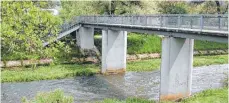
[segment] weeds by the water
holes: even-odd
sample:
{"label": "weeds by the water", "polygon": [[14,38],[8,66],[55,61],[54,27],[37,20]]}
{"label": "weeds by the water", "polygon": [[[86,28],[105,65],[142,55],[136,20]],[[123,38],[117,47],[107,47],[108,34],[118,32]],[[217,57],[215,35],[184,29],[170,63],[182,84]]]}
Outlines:
{"label": "weeds by the water", "polygon": [[[228,96],[227,91],[228,93],[228,88],[222,88],[220,89],[211,89],[203,91],[194,95],[189,98],[184,99],[179,102],[180,103],[228,103]],[[30,100],[29,100],[25,97],[22,98],[22,102],[25,103],[73,103],[73,97],[71,96],[64,96],[64,92],[60,90],[56,90],[52,92],[48,92],[38,93],[37,95],[34,99]],[[102,101],[98,101],[95,103],[156,103],[155,101],[151,100],[144,99],[140,98],[128,98],[124,100],[119,100],[114,98],[112,99],[107,98]],[[176,102],[168,101],[164,101],[160,103],[174,103]]]}
{"label": "weeds by the water", "polygon": [[96,102],[97,103],[157,103],[154,101],[140,98],[128,98],[125,100],[124,101],[116,99],[111,99],[107,98],[107,99],[102,100],[104,101]]}
{"label": "weeds by the water", "polygon": [[[222,88],[220,89],[211,89],[203,91],[194,95],[189,98],[184,99],[177,103],[228,103],[228,93],[227,95],[228,88]],[[135,98],[129,98],[125,100],[111,99],[105,99],[102,101],[97,103],[157,103],[157,102],[145,99]],[[178,102],[168,101],[161,101],[161,103],[176,103]]]}
{"label": "weeds by the water", "polygon": [[[85,76],[89,76],[94,74],[100,71],[100,66],[93,64],[73,64],[65,65],[61,64],[63,65],[45,66],[40,66],[35,69],[31,68],[20,68],[11,70],[5,69],[7,70],[2,70],[1,77],[2,75],[2,82],[22,82],[38,80],[57,79],[65,78],[67,77],[80,76],[84,75]],[[160,69],[161,59],[148,59],[150,60],[145,60],[128,62],[127,65],[127,71],[151,71]],[[199,66],[215,64],[224,64],[228,63],[228,56],[226,55],[217,55],[213,56],[200,56],[194,57],[194,61],[193,65],[195,66]]]}
{"label": "weeds by the water", "polygon": [[30,100],[29,100],[25,97],[22,98],[22,103],[73,103],[73,97],[71,96],[64,96],[64,92],[60,90],[54,90],[56,91],[48,92],[44,92],[38,93],[34,99]]}
{"label": "weeds by the water", "polygon": [[[145,60],[130,62],[127,64],[127,71],[147,71],[158,70],[160,68],[161,60],[162,59],[148,59],[150,60]],[[195,56],[194,59],[193,66],[201,66],[205,65],[220,64],[224,64],[228,63],[228,56],[226,55],[216,55],[214,56]]]}
{"label": "weeds by the water", "polygon": [[2,82],[22,82],[38,80],[58,79],[69,77],[78,76],[89,76],[94,74],[98,72],[99,70],[98,66],[97,66],[94,64],[85,64],[87,65],[81,64],[73,64],[71,65],[62,65],[46,66],[42,66],[35,68],[37,69],[29,68],[23,68],[11,70],[3,70],[2,73]]}
{"label": "weeds by the water", "polygon": [[228,103],[228,88],[222,88],[220,89],[214,89],[206,90],[202,92],[198,93],[191,97],[186,99],[182,100],[182,103]]}

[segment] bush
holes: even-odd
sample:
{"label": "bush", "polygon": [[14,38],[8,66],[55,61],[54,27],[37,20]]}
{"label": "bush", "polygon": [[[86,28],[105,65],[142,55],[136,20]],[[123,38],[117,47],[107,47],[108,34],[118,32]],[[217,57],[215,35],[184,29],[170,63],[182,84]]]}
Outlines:
{"label": "bush", "polygon": [[56,90],[52,92],[42,92],[37,94],[34,100],[27,100],[27,98],[25,97],[22,98],[22,103],[73,103],[73,97],[69,96],[64,96],[64,92],[60,90]]}

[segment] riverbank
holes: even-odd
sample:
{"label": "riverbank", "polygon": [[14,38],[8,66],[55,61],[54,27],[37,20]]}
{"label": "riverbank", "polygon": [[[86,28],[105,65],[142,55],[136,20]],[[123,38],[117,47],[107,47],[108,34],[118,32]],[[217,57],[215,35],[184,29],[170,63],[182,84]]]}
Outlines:
{"label": "riverbank", "polygon": [[[191,97],[184,99],[179,101],[179,103],[228,103],[228,93],[227,95],[228,88],[226,87],[218,89],[212,89],[206,90],[191,96]],[[52,92],[41,93],[37,94],[36,98],[42,98],[40,99],[35,99],[34,101],[41,103],[49,103],[58,101],[62,101],[59,103],[73,103],[73,97],[69,96],[64,96],[64,92],[60,90],[56,90]],[[143,99],[139,98],[127,98],[126,100],[110,99],[105,99],[102,101],[98,101],[95,103],[157,103],[156,101]],[[22,102],[25,103],[31,103],[28,101],[33,101],[31,100],[26,99],[28,98],[23,98]],[[176,103],[178,102],[168,101],[164,101],[160,103]]]}
{"label": "riverbank", "polygon": [[[36,68],[15,68],[5,69],[1,71],[1,82],[24,82],[40,80],[58,79],[76,76],[80,76],[84,75],[87,76],[99,73],[100,69],[100,66],[96,64],[62,64],[60,65],[59,65],[40,66]],[[157,58],[159,59],[152,59],[137,61],[132,61],[127,63],[127,71],[150,71],[157,70],[161,67],[160,66],[161,59]],[[196,66],[200,66],[216,64],[227,64],[228,62],[228,56],[226,55],[215,55],[213,56],[194,56],[194,61],[193,65]]]}
{"label": "riverbank", "polygon": [[[228,103],[228,87],[223,87],[225,88],[215,89],[211,89],[203,91],[199,93],[195,94],[188,98],[175,102],[171,101],[164,101],[159,103],[178,103],[176,102],[182,103]],[[139,98],[129,98],[123,101],[116,99],[106,99],[103,101],[97,103],[157,103],[156,101],[143,99]]]}
{"label": "riverbank", "polygon": [[[114,98],[118,100],[123,102],[127,99],[136,97],[137,98],[141,98],[146,101],[151,100],[158,101],[160,88],[160,71],[156,71],[146,72],[128,72],[123,75],[112,75],[108,76],[104,75],[99,75],[99,74],[92,76],[79,76],[72,78],[63,79],[55,80],[46,80],[29,82],[11,83],[2,83],[2,103],[15,103],[22,100],[20,99],[24,97],[31,100],[35,97],[37,93],[42,92],[49,92],[58,89],[62,90],[66,96],[72,96],[74,99],[74,103],[90,103],[93,101],[102,101],[108,98]],[[223,82],[227,76],[226,74],[228,70],[227,63],[222,65],[212,65],[208,66],[194,67],[192,75],[192,87],[191,91],[192,95],[196,95],[203,90],[216,89],[222,88],[225,84]],[[206,93],[200,98],[211,95],[217,95],[213,101],[224,98],[223,96],[228,96],[219,92],[213,91]],[[42,96],[49,97],[46,94]],[[50,98],[45,100],[52,100]],[[223,101],[219,103],[224,103]],[[201,103],[206,102],[202,101]],[[57,96],[50,96],[55,97]]]}

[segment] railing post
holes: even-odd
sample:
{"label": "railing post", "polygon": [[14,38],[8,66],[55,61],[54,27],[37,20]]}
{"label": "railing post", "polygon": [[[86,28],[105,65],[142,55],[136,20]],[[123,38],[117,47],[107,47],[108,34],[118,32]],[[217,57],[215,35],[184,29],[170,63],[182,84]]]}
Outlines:
{"label": "railing post", "polygon": [[203,15],[201,15],[200,18],[200,29],[202,32],[203,26]]}
{"label": "railing post", "polygon": [[96,23],[98,26],[98,15],[96,15]]}
{"label": "railing post", "polygon": [[131,25],[134,25],[133,20],[133,16],[132,14],[131,21]]}
{"label": "railing post", "polygon": [[221,27],[221,18],[222,17],[218,16],[218,28],[220,31]]}
{"label": "railing post", "polygon": [[164,26],[163,25],[162,20],[162,16],[160,16],[160,27]]}
{"label": "railing post", "polygon": [[180,28],[181,22],[181,16],[179,14],[178,19],[177,23],[178,21],[177,28]]}
{"label": "railing post", "polygon": [[193,21],[193,18],[191,16],[191,21],[190,24],[192,30]]}
{"label": "railing post", "polygon": [[147,16],[145,14],[145,24],[147,27]]}

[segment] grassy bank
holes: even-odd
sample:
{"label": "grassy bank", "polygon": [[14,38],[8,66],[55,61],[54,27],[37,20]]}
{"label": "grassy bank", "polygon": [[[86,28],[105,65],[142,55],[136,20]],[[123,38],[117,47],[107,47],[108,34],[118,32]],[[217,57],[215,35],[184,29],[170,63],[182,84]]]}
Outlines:
{"label": "grassy bank", "polygon": [[[87,76],[92,75],[100,71],[100,66],[93,64],[70,64],[66,65],[62,64],[63,65],[45,66],[40,66],[34,69],[32,68],[10,68],[2,70],[1,75],[2,82],[22,82],[39,80],[58,79],[76,76],[86,75]],[[159,59],[148,59],[150,60],[145,60],[128,62],[127,65],[127,71],[150,71],[157,70],[160,68],[160,64],[161,60]],[[226,55],[217,55],[213,56],[198,56],[194,57],[194,66],[199,66],[215,64],[224,64],[228,63],[228,56]]]}
{"label": "grassy bank", "polygon": [[[228,93],[228,88],[222,88],[220,89],[216,89],[206,90],[201,92],[194,95],[189,98],[181,100],[179,103],[228,103],[228,96],[227,91]],[[73,103],[73,97],[69,96],[65,96],[62,90],[56,90],[52,92],[42,93],[38,93],[36,97],[33,99],[29,100],[24,97],[23,99],[22,97],[22,102],[25,103],[35,103],[33,102],[40,103]],[[121,100],[123,101],[116,99],[105,99],[102,101],[95,102],[98,103],[156,103],[155,101],[138,98],[128,98],[125,100]],[[178,102],[173,102],[165,101],[161,103],[176,103]],[[75,99],[77,99],[76,97]]]}
{"label": "grassy bank", "polygon": [[34,69],[32,68],[15,68],[8,70],[4,70],[1,72],[1,76],[2,82],[22,82],[40,80],[58,79],[64,78],[76,76],[83,76],[81,75],[88,76],[93,75],[99,71],[99,67],[93,64],[89,64],[83,65],[85,64],[79,64],[65,65],[61,64],[63,65],[45,66],[40,66]]}
{"label": "grassy bank", "polygon": [[71,96],[65,96],[63,91],[59,90],[54,90],[56,91],[48,92],[41,92],[37,94],[35,98],[30,100],[25,97],[22,98],[22,103],[73,103],[73,97]]}
{"label": "grassy bank", "polygon": [[[157,53],[161,52],[161,38],[156,35],[150,35],[142,34],[130,33],[128,34],[127,45],[127,50],[128,54],[134,54],[151,53]],[[194,45],[194,49],[197,50],[209,50],[222,49],[226,49],[228,48],[228,44],[226,43],[221,43],[205,41],[195,40]],[[101,36],[95,36],[95,44],[101,52]]]}
{"label": "grassy bank", "polygon": [[[222,88],[220,89],[212,89],[203,91],[192,96],[190,98],[184,99],[179,102],[173,102],[165,101],[161,103],[228,103],[228,88]],[[105,99],[104,101],[100,102],[97,103],[156,103],[158,102],[143,99],[133,98],[129,98],[124,101],[122,101],[115,99]]]}
{"label": "grassy bank", "polygon": [[[161,60],[162,59],[147,59],[149,60],[145,60],[130,62],[128,62],[127,67],[127,71],[149,71],[156,70],[160,68]],[[194,56],[194,59],[193,66],[197,67],[196,66],[210,65],[215,64],[223,64],[228,63],[228,56],[226,55],[215,55],[213,56]]]}

